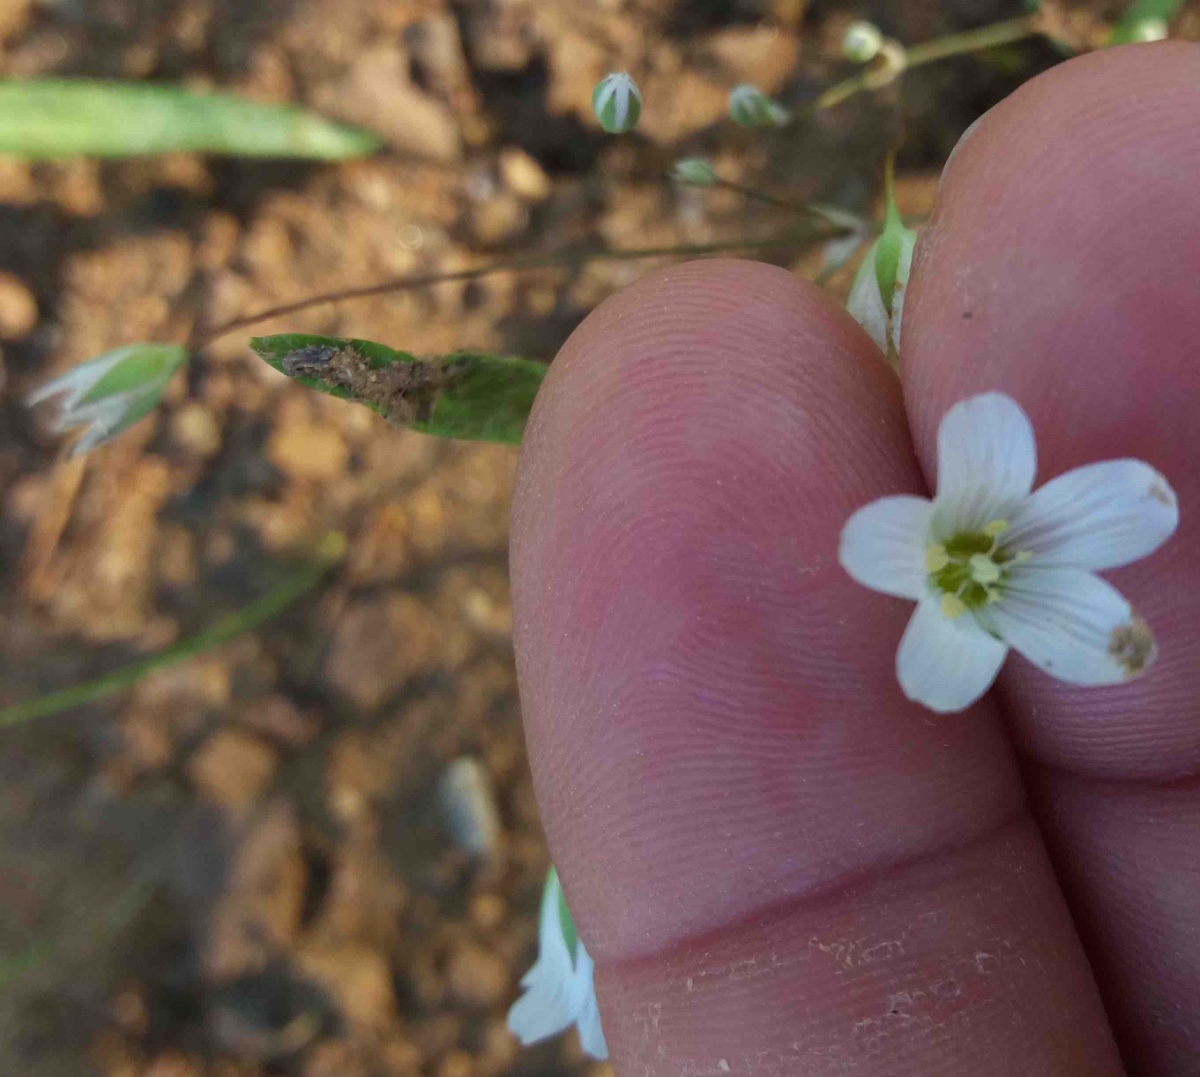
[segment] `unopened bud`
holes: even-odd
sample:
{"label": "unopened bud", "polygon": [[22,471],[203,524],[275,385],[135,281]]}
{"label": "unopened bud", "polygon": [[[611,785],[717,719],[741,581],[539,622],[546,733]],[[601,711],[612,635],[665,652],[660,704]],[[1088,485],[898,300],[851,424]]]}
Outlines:
{"label": "unopened bud", "polygon": [[81,454],[111,438],[146,415],[158,404],[171,377],[187,358],[187,350],[177,345],[142,343],[120,347],[82,364],[44,385],[26,399],[31,406],[52,398],[59,398],[59,410],[53,426],[58,433],[79,425],[87,428],[74,448],[74,454]]}
{"label": "unopened bud", "polygon": [[698,187],[712,187],[717,183],[718,178],[711,164],[701,158],[684,158],[676,162],[672,170],[672,176],[678,181],[686,185]]}
{"label": "unopened bud", "polygon": [[609,134],[619,134],[633,130],[638,122],[641,110],[641,93],[631,76],[624,72],[608,74],[593,90],[593,111],[602,129]]}
{"label": "unopened bud", "polygon": [[883,44],[883,35],[877,26],[865,20],[857,20],[846,29],[842,44],[843,55],[850,61],[862,64],[869,63],[878,55]]}
{"label": "unopened bud", "polygon": [[740,126],[751,128],[760,128],[785,125],[789,122],[790,116],[787,110],[751,84],[741,84],[732,90],[729,97],[729,113],[732,120]]}

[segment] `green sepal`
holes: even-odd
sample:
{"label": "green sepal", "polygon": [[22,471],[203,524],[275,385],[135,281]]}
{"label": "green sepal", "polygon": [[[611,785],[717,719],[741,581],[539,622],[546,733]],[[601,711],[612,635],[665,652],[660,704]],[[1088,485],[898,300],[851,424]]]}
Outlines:
{"label": "green sepal", "polygon": [[885,176],[885,189],[886,205],[884,226],[874,246],[875,268],[881,297],[888,315],[892,315],[897,279],[902,271],[907,278],[907,264],[915,244],[916,232],[904,226],[895,198],[892,161],[890,157]]}
{"label": "green sepal", "polygon": [[548,874],[546,887],[555,887],[557,895],[558,912],[564,940],[569,954],[574,958],[578,937],[578,933],[568,906],[555,868],[551,867]]}
{"label": "green sepal", "polygon": [[174,373],[187,360],[187,351],[183,346],[157,343],[140,343],[122,349],[126,354],[115,366],[96,382],[80,400],[81,403],[89,403],[129,391],[154,389],[148,407],[139,414],[139,418],[156,404],[166,383]]}

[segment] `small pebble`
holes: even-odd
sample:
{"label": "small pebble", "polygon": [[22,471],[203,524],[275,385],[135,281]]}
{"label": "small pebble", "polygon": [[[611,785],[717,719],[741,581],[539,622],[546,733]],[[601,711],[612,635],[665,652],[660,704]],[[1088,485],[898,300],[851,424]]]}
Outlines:
{"label": "small pebble", "polygon": [[37,302],[31,290],[20,278],[11,273],[0,271],[0,338],[10,340],[17,339],[28,335],[37,324],[38,316]]}
{"label": "small pebble", "polygon": [[462,849],[482,859],[491,860],[499,849],[502,827],[490,777],[480,761],[469,757],[460,757],[449,764],[441,777],[438,790],[438,798],[446,828],[452,840]]}
{"label": "small pebble", "polygon": [[453,996],[465,1005],[483,1008],[495,1006],[504,1001],[509,991],[510,975],[506,963],[496,954],[472,945],[467,945],[455,950],[447,968],[447,980]]}

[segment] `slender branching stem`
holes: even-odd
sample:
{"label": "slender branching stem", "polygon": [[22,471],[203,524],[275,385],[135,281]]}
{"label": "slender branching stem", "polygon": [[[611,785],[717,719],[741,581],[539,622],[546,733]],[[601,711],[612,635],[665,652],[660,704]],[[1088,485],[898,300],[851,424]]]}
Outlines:
{"label": "slender branching stem", "polygon": [[419,289],[438,284],[476,280],[500,272],[575,266],[597,261],[630,261],[672,256],[689,257],[730,251],[810,246],[846,231],[849,226],[842,221],[821,229],[797,227],[769,237],[751,237],[712,243],[612,250],[582,249],[503,259],[470,269],[447,272],[401,276],[371,285],[316,295],[241,317],[195,333],[188,343],[189,350],[197,350],[220,337],[270,319],[294,314],[318,305]]}
{"label": "slender branching stem", "polygon": [[903,72],[948,58],[977,52],[1033,37],[1040,33],[1037,15],[1031,14],[991,24],[973,30],[952,34],[906,48],[886,52],[877,62],[867,66],[861,72],[827,89],[815,102],[816,109],[830,108],[861,92],[876,89],[893,81]]}

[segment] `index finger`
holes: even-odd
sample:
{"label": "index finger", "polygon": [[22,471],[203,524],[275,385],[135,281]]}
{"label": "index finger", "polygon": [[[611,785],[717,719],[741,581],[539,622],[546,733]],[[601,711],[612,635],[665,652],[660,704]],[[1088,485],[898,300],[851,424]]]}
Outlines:
{"label": "index finger", "polygon": [[910,609],[855,585],[837,563],[838,532],[853,509],[884,494],[921,493],[896,381],[864,334],[823,294],[780,269],[747,263],[688,264],[650,277],[598,308],[572,337],[551,369],[526,434],[514,506],[512,559],[517,657],[531,762],[551,849],[584,941],[595,959],[602,1022],[619,1071],[642,1074],[803,1074],[1115,1077],[1121,1070],[1085,963],[1031,820],[991,700],[959,720],[936,719],[904,699],[894,678],[893,649]]}

